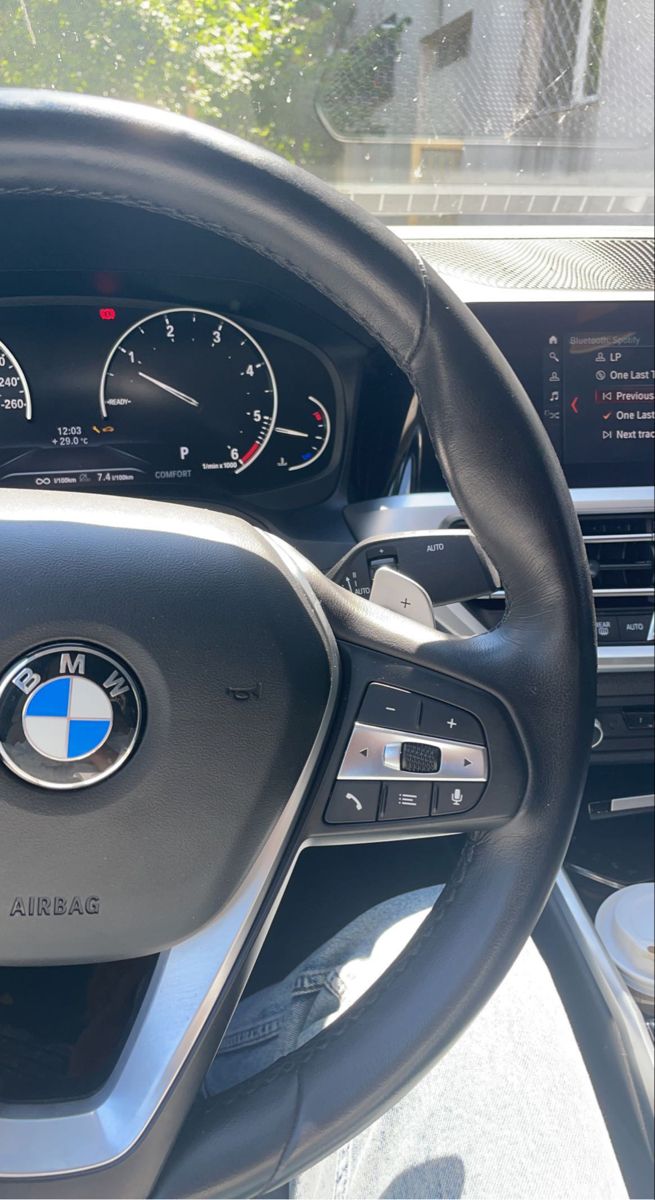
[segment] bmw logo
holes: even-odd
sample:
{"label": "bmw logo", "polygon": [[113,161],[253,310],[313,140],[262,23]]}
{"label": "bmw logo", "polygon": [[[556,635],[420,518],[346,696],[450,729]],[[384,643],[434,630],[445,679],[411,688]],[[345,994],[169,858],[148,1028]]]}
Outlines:
{"label": "bmw logo", "polygon": [[56,644],[36,650],[12,666],[0,680],[0,755],[6,766],[23,779],[42,787],[59,790],[85,787],[104,779],[118,769],[131,754],[139,736],[143,709],[138,686],[125,666],[106,653],[84,644]]}

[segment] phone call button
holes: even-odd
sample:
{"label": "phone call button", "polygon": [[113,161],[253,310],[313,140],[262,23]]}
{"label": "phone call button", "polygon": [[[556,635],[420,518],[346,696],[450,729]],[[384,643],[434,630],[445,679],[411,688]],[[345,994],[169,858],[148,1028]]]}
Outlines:
{"label": "phone call button", "polygon": [[325,822],[332,824],[375,822],[377,817],[381,786],[378,781],[343,780],[335,783],[325,815]]}

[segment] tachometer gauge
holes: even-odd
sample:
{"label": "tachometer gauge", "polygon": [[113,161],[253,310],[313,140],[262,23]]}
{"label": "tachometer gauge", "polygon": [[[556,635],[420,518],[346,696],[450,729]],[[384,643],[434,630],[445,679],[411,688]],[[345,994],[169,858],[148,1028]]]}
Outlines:
{"label": "tachometer gauge", "polygon": [[202,469],[226,470],[238,474],[253,464],[268,442],[277,418],[277,386],[271,366],[262,348],[246,330],[221,314],[199,309],[175,308],[150,315],[129,328],[112,349],[102,377],[100,400],[102,420],[118,436],[142,442],[175,444],[183,463],[191,447],[202,454]]}
{"label": "tachometer gauge", "polygon": [[314,396],[308,395],[294,402],[293,408],[285,406],[285,414],[279,417],[274,429],[274,440],[272,447],[276,454],[275,464],[279,469],[291,472],[299,471],[315,463],[327,448],[331,431],[330,419],[326,408]]}
{"label": "tachometer gauge", "polygon": [[[4,343],[0,340],[0,439],[14,427],[18,428],[17,422],[31,419],[32,413],[30,392],[25,375],[15,356]],[[9,429],[6,422],[10,421]]]}

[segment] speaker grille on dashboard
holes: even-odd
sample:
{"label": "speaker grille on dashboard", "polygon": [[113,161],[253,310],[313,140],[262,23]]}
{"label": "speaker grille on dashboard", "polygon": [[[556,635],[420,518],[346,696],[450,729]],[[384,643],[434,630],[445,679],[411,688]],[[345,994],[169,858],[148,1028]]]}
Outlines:
{"label": "speaker grille on dashboard", "polygon": [[407,239],[407,244],[437,271],[466,278],[477,283],[500,288],[606,291],[649,291],[653,288],[655,265],[655,242],[652,238],[632,237],[628,238],[556,238],[525,239],[481,238]]}

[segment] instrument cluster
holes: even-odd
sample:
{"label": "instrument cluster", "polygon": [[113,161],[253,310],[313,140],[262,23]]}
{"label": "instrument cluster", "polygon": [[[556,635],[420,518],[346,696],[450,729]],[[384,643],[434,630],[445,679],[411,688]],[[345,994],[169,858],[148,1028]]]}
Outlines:
{"label": "instrument cluster", "polygon": [[317,348],[280,329],[212,307],[113,298],[109,304],[96,297],[6,300],[0,303],[0,486],[46,489],[112,490],[200,497],[266,492],[322,478],[336,464],[340,431],[339,379],[329,359]]}

